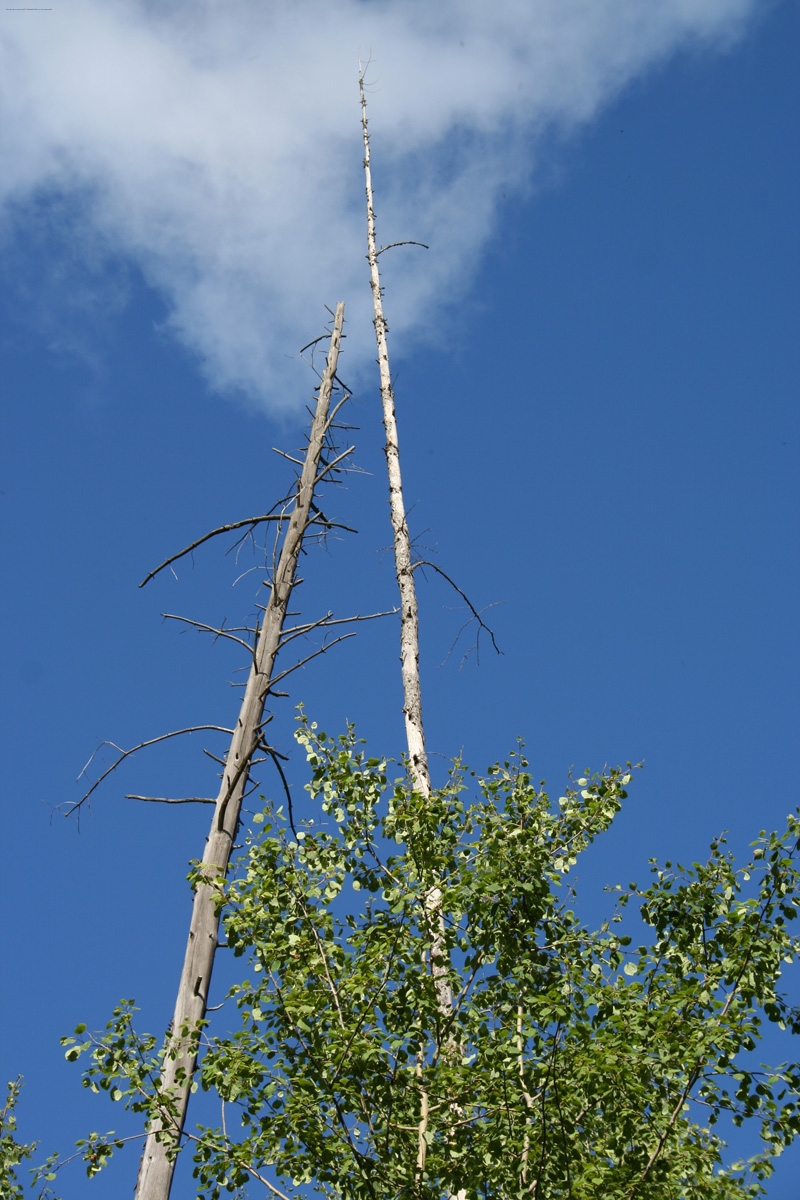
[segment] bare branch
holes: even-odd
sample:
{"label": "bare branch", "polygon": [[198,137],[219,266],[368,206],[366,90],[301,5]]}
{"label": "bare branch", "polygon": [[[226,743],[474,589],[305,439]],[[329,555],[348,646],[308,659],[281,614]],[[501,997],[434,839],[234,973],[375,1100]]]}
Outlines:
{"label": "bare branch", "polygon": [[262,740],[262,745],[266,752],[270,755],[279,774],[287,800],[289,824],[296,839],[297,833],[294,823],[293,814],[293,804],[290,787],[280,760],[282,756],[265,742]]}
{"label": "bare branch", "polygon": [[[404,240],[401,241],[390,243],[375,252],[375,258],[379,257],[383,252],[389,249],[401,246],[410,245],[418,246],[426,249],[426,250],[430,249],[429,245],[413,240]],[[369,260],[369,255],[366,256]]]}
{"label": "bare branch", "polygon": [[[472,614],[472,619],[476,620],[480,628],[485,630],[490,637],[493,647],[498,655],[503,653],[498,646],[493,631],[482,619],[481,613],[486,609],[477,610],[467,595],[441,567],[429,560],[419,560],[413,564],[413,571],[419,568],[429,567],[435,571],[448,582],[464,601]],[[493,607],[493,604],[485,607]]]}
{"label": "bare branch", "polygon": [[[334,422],[338,413],[343,406],[350,398],[350,393],[348,389],[343,388],[344,394],[342,398],[332,409],[326,424],[326,434],[330,429],[334,427]],[[338,426],[344,430],[356,430],[360,427],[349,425]]]}
{"label": "bare branch", "polygon": [[224,768],[226,764],[226,760],[217,756],[213,754],[207,749],[203,747],[203,753],[209,757]]}
{"label": "bare branch", "polygon": [[280,1200],[289,1200],[289,1198],[269,1181],[251,1166],[245,1163],[243,1167],[251,1176],[257,1180],[267,1188],[269,1192]]}
{"label": "bare branch", "polygon": [[351,445],[328,464],[324,465],[317,475],[315,481],[315,485],[319,483],[328,472],[335,470],[338,464],[347,457],[355,450],[355,446]]}
{"label": "bare branch", "polygon": [[226,727],[204,724],[173,731],[142,742],[132,748],[125,750],[108,740],[101,742],[85,765],[77,778],[81,779],[100,750],[105,746],[110,746],[118,751],[118,757],[112,765],[107,768],[91,786],[81,799],[65,809],[64,815],[68,817],[81,807],[103,781],[127,758],[140,750],[175,737],[201,731],[215,731],[225,733],[232,736],[233,731]]}
{"label": "bare branch", "polygon": [[[210,632],[216,636],[226,638],[244,647],[251,656],[253,653],[253,646],[244,640],[235,636],[234,634],[223,627],[214,627],[199,621],[181,616],[164,612],[161,614],[164,619],[171,619],[189,624],[202,631]],[[248,627],[238,627],[243,629]]]}
{"label": "bare branch", "polygon": [[281,648],[294,638],[305,634],[319,628],[328,628],[338,625],[376,619],[397,614],[399,610],[396,606],[391,610],[363,615],[357,614],[347,618],[333,619],[332,611],[317,621],[288,629],[284,633],[280,644]]}
{"label": "bare branch", "polygon": [[316,503],[312,502],[310,506],[310,510],[313,515],[308,523],[310,525],[316,522],[324,525],[328,528],[339,528],[344,529],[350,532],[357,533],[358,531],[352,528],[330,520]]}
{"label": "bare branch", "polygon": [[326,517],[320,512],[311,517],[308,522],[309,527],[315,524],[321,525],[326,530],[337,529],[351,533],[357,534],[358,530],[342,523],[332,521]]}
{"label": "bare branch", "polygon": [[[327,643],[311,654],[280,673],[272,679],[271,684],[275,684],[279,682],[290,674],[299,669],[315,658],[323,654],[337,644],[343,641],[356,636],[356,633],[347,633],[339,636],[332,641]],[[274,695],[278,694],[272,691],[272,686],[270,686],[269,693]]]}
{"label": "bare branch", "polygon": [[216,799],[206,797],[168,798],[156,797],[130,794],[126,794],[124,798],[138,801],[168,804],[216,804]]}
{"label": "bare branch", "polygon": [[282,457],[301,467],[303,466],[303,460],[295,458],[287,453],[275,447],[272,447],[272,451]]}
{"label": "bare branch", "polygon": [[329,340],[331,334],[327,333],[314,339],[302,347],[301,347],[297,354],[302,355],[307,350],[316,345],[321,341]]}
{"label": "bare branch", "polygon": [[176,561],[187,555],[204,543],[214,537],[250,525],[253,529],[259,524],[272,521],[279,521],[284,518],[279,514],[265,514],[258,516],[238,521],[221,526],[207,533],[179,552],[169,557],[149,573],[139,585],[141,589],[161,571]]}

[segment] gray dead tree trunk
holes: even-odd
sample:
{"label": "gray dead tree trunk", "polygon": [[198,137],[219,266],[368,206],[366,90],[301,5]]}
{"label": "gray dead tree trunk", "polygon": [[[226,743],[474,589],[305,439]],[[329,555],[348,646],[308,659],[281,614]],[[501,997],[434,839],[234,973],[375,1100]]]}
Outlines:
{"label": "gray dead tree trunk", "polygon": [[340,303],[336,310],[326,366],[323,373],[305,459],[254,652],[247,685],[225,765],[201,868],[201,881],[196,888],[189,934],[172,1025],[166,1049],[160,1092],[160,1118],[150,1124],[139,1170],[135,1200],[168,1200],[197,1059],[199,1033],[205,1016],[218,938],[220,885],[226,876],[253,757],[263,744],[263,717],[304,536],[314,519],[313,499],[316,486],[332,465],[319,469],[323,446],[332,419],[329,410],[342,334],[344,305]]}

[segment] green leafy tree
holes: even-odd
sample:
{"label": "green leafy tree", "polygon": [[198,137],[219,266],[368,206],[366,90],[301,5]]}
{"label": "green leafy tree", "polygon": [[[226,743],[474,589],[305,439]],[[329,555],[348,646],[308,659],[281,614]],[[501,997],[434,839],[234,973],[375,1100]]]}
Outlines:
{"label": "green leafy tree", "polygon": [[[779,991],[782,966],[799,952],[794,923],[800,890],[797,860],[800,818],[791,816],[784,834],[760,834],[749,864],[737,870],[720,837],[706,860],[687,869],[653,863],[650,886],[617,891],[614,911],[598,931],[589,931],[576,914],[569,876],[581,852],[608,827],[626,796],[630,768],[579,779],[554,801],[532,781],[525,758],[517,753],[474,784],[457,766],[445,786],[424,798],[404,780],[390,784],[385,762],[366,757],[352,731],[335,742],[302,720],[297,733],[312,772],[307,789],[316,812],[295,829],[282,810],[267,806],[234,879],[218,893],[229,947],[250,961],[252,978],[231,989],[242,1023],[230,1036],[206,1038],[200,1082],[221,1097],[222,1121],[191,1133],[199,1195],[212,1199],[255,1182],[277,1197],[319,1194],[350,1200],[555,1197],[667,1200],[761,1195],[775,1158],[798,1131],[798,1067],[759,1068],[752,1057],[765,1018],[790,1034],[800,1032],[800,1014]],[[160,1068],[154,1040],[135,1038],[129,1005],[120,1008],[103,1036],[68,1038],[68,1057],[91,1056],[84,1082],[154,1116]],[[757,1122],[764,1148],[758,1157],[726,1169],[719,1120]],[[438,972],[445,968],[453,1000],[448,1016],[441,1009]],[[636,946],[625,928],[648,930]]]}

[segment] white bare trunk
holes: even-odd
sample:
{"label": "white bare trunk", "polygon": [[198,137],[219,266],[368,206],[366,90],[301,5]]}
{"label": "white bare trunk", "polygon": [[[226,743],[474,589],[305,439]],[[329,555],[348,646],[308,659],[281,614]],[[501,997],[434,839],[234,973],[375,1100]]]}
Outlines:
{"label": "white bare trunk", "polygon": [[[370,157],[370,147],[364,78],[362,72],[359,79],[362,121],[367,219],[367,240],[384,425],[386,438],[385,451],[388,475],[390,511],[394,537],[395,568],[401,603],[401,666],[404,700],[404,712],[410,774],[415,789],[428,798],[431,788],[424,733],[419,668],[419,618],[410,539],[404,504],[395,408],[387,341],[388,327],[384,313],[379,269]],[[431,967],[440,1011],[446,1018],[451,1015],[453,1000],[448,978],[448,959],[444,936],[444,923],[440,890],[435,886],[427,897],[426,907],[431,929]],[[428,1122],[428,1097],[422,1090],[419,1141],[418,1176],[424,1171],[425,1151],[424,1133]],[[465,1200],[466,1192],[461,1191],[451,1196],[451,1200]]]}
{"label": "white bare trunk", "polygon": [[388,474],[390,511],[393,530],[396,574],[401,603],[401,665],[404,700],[404,712],[410,770],[414,788],[427,797],[430,792],[430,781],[423,728],[419,661],[418,609],[409,534],[404,504],[395,408],[387,343],[388,326],[384,314],[376,242],[366,101],[363,76],[360,81],[367,215],[368,255],[373,303],[384,426],[386,439],[385,450]]}
{"label": "white bare trunk", "polygon": [[337,305],[327,362],[321,384],[304,464],[258,639],[242,705],[231,743],[202,862],[203,881],[195,891],[190,929],[160,1090],[174,1108],[150,1125],[139,1169],[135,1200],[168,1200],[175,1164],[175,1156],[184,1124],[197,1055],[196,1033],[205,1017],[219,928],[219,886],[226,876],[252,760],[261,743],[264,704],[269,690],[303,538],[313,513],[311,508],[328,420],[329,406],[342,335],[344,304]]}

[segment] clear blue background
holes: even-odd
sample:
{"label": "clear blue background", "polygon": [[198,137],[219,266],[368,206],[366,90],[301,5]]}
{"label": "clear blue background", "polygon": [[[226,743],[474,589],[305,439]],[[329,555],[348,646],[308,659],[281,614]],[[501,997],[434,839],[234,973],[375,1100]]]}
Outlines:
{"label": "clear blue background", "polygon": [[[798,147],[800,8],[787,2],[768,11],[753,32],[727,56],[683,56],[631,88],[577,139],[549,145],[536,191],[522,202],[509,197],[498,234],[438,349],[394,352],[406,492],[414,531],[479,605],[503,601],[489,613],[505,655],[443,661],[463,619],[458,600],[436,579],[421,584],[424,713],[436,771],[458,752],[480,769],[525,738],[535,771],[559,788],[567,769],[644,758],[627,810],[579,869],[590,913],[602,911],[602,883],[646,878],[648,856],[696,859],[723,828],[739,853],[762,827],[777,827],[796,805],[798,522]],[[140,592],[136,585],[152,565],[211,526],[265,509],[288,478],[271,446],[298,446],[301,426],[279,426],[208,393],[192,361],[158,330],[165,310],[128,263],[107,268],[127,298],[117,309],[91,306],[92,273],[76,265],[77,290],[51,276],[48,236],[31,235],[5,250],[1,338],[4,426],[0,481],[4,572],[2,631],[5,907],[0,998],[3,1078],[25,1074],[20,1131],[63,1153],[88,1129],[130,1129],[119,1110],[83,1092],[57,1041],[80,1019],[99,1027],[121,996],[136,996],[143,1028],[161,1031],[170,1017],[189,914],[186,862],[202,852],[208,810],[138,805],[122,798],[126,790],[172,795],[214,791],[213,765],[200,750],[222,744],[202,735],[137,759],[98,793],[79,830],[52,812],[81,793],[74,776],[104,737],[126,746],[171,728],[233,720],[235,652],[158,619],[163,610],[236,623],[252,609],[255,587],[216,546]],[[371,611],[394,603],[376,382],[353,401],[360,465],[373,474],[352,477],[328,505],[362,532],[305,559],[304,613]],[[352,718],[377,753],[403,751],[396,627],[376,623],[292,680],[292,698],[332,732]],[[58,1183],[64,1196],[110,1198],[133,1189],[137,1149],[89,1186],[77,1167]],[[772,1200],[796,1197],[799,1155],[791,1152],[768,1187]],[[278,747],[291,751],[292,706],[286,701],[272,726]],[[176,1190],[178,1200],[193,1194],[187,1171]],[[221,964],[215,986],[220,995],[231,968]],[[391,319],[391,264],[386,262],[387,308]]]}

